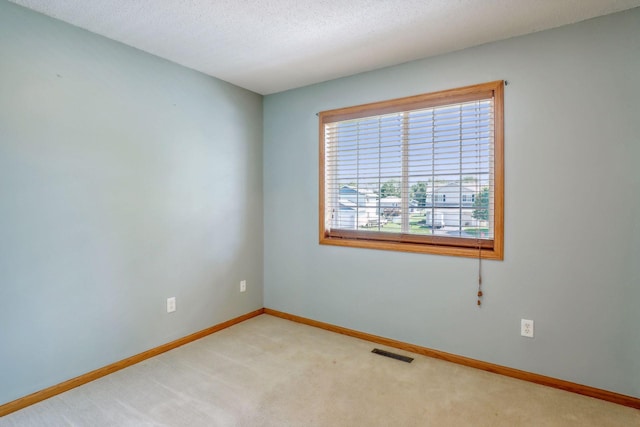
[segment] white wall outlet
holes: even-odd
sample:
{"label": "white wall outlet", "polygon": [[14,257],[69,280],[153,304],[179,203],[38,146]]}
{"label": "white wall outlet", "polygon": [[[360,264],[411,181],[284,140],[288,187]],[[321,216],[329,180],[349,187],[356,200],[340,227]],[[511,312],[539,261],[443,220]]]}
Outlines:
{"label": "white wall outlet", "polygon": [[246,280],[242,280],[240,283],[240,292],[245,292],[246,290]]}
{"label": "white wall outlet", "polygon": [[532,320],[525,319],[521,319],[521,336],[533,338],[534,336],[534,321]]}
{"label": "white wall outlet", "polygon": [[169,297],[171,298],[167,298],[167,313],[175,312],[176,310],[176,298],[174,297]]}

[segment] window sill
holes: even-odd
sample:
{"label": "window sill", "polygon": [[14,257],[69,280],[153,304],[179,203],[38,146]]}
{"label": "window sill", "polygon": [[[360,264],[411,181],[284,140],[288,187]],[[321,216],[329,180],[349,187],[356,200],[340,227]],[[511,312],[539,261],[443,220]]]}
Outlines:
{"label": "window sill", "polygon": [[478,258],[480,252],[481,259],[498,260],[503,260],[503,255],[502,248],[498,241],[494,242],[494,248],[490,249],[484,248],[480,251],[476,248],[448,246],[433,244],[421,244],[402,242],[390,242],[341,238],[322,236],[319,242],[322,245],[328,245],[383,250],[400,251],[404,252],[419,253],[464,257],[473,258]]}

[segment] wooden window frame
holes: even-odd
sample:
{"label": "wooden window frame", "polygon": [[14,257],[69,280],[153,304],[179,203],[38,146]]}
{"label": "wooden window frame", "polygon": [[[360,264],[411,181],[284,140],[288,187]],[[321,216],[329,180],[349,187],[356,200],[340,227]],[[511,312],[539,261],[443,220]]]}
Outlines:
{"label": "wooden window frame", "polygon": [[[329,245],[397,251],[502,260],[504,249],[504,80],[496,81],[447,90],[372,103],[320,112],[319,119],[319,244]],[[385,233],[356,230],[333,230],[330,234],[326,228],[325,207],[325,125],[330,123],[416,109],[437,107],[493,97],[494,105],[493,178],[493,240],[486,240],[433,235],[423,236],[401,233]]]}

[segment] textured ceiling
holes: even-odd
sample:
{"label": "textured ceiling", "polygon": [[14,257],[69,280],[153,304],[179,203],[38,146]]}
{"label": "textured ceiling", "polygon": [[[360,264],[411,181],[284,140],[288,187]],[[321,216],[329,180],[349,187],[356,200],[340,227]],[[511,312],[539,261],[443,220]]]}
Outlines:
{"label": "textured ceiling", "polygon": [[316,0],[312,1],[298,0],[11,0],[16,3],[61,20],[259,93],[268,94],[477,45],[559,26],[639,6],[640,0]]}

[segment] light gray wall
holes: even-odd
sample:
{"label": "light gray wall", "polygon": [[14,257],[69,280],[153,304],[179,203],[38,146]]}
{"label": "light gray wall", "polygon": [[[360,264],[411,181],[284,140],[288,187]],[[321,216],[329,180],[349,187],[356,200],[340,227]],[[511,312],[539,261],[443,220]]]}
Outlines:
{"label": "light gray wall", "polygon": [[[258,95],[3,1],[0,1],[0,404],[262,307],[262,97]],[[177,312],[167,315],[164,304],[167,297],[177,296]],[[239,280],[248,280],[248,292],[239,294]]]}
{"label": "light gray wall", "polygon": [[[640,397],[640,268],[640,167],[640,8],[569,26],[269,96],[264,101],[265,307],[510,367]],[[471,259],[318,245],[318,111],[496,80],[508,79],[505,96],[506,136],[505,261],[483,261],[485,299],[482,308],[476,308],[477,260]],[[530,339],[519,336],[520,318],[534,319],[536,338]]]}

